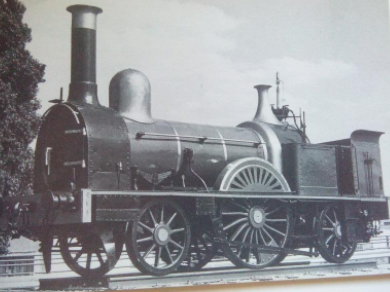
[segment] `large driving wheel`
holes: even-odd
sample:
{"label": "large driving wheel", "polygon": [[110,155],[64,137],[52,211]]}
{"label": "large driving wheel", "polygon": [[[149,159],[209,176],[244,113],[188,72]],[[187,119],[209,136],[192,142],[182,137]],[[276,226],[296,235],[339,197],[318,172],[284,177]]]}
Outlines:
{"label": "large driving wheel", "polygon": [[214,242],[214,235],[211,221],[209,217],[198,217],[191,222],[191,244],[188,252],[186,257],[181,264],[178,269],[178,271],[183,272],[187,272],[196,271],[200,269],[210,262],[217,252],[218,249],[216,244]]}
{"label": "large driving wheel", "polygon": [[126,248],[129,256],[132,262],[141,272],[156,275],[164,275],[175,271],[184,259],[188,251],[190,244],[190,225],[182,209],[177,203],[166,200],[153,200],[146,204],[141,210],[139,220],[132,222],[127,231],[126,236]]}
{"label": "large driving wheel", "polygon": [[120,257],[123,246],[122,236],[120,235],[116,236],[115,249],[115,254],[107,253],[100,238],[97,234],[91,232],[71,231],[69,230],[59,235],[59,243],[62,257],[70,269],[83,277],[90,278],[99,278],[103,276],[113,268]]}
{"label": "large driving wheel", "polygon": [[274,247],[278,248],[285,247],[290,238],[292,217],[292,213],[288,205],[276,200],[246,199],[226,199],[220,207],[219,218],[221,223],[219,233],[222,237],[223,241],[221,245],[226,257],[237,266],[254,269],[264,268],[264,267],[277,264],[284,259],[285,253],[270,252],[266,247]]}
{"label": "large driving wheel", "polygon": [[[274,250],[270,252],[272,248],[281,248],[286,247],[290,240],[293,227],[293,220],[292,211],[288,204],[275,199],[226,199],[220,204],[218,214],[219,223],[216,231],[222,240],[221,246],[227,258],[237,266],[256,269],[280,263],[285,257],[286,253],[279,253]],[[219,177],[215,188],[223,191],[240,192],[248,192],[259,192],[259,198],[262,192],[286,192],[291,191],[284,177],[269,163],[259,158],[247,158],[235,161],[224,170]]]}
{"label": "large driving wheel", "polygon": [[318,239],[318,249],[323,258],[327,261],[333,263],[343,263],[349,259],[354,253],[356,249],[357,244],[355,243],[348,242],[346,238],[343,233],[344,225],[344,220],[343,215],[339,208],[335,206],[331,205],[327,205],[322,211],[317,222],[316,227],[316,231]]}

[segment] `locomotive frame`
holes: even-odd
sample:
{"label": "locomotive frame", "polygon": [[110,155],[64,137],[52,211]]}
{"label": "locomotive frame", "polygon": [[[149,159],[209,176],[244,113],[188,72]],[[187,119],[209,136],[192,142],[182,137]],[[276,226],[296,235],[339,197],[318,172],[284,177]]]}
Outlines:
{"label": "locomotive frame", "polygon": [[[178,270],[201,269],[220,248],[229,260],[237,266],[257,269],[280,263],[288,253],[312,256],[322,255],[329,262],[342,263],[351,257],[358,242],[367,241],[378,232],[374,221],[388,218],[387,199],[384,195],[379,152],[379,132],[357,130],[348,139],[320,144],[308,144],[304,132],[282,123],[289,113],[287,108],[272,110],[266,103],[267,85],[258,85],[259,106],[253,121],[244,122],[236,128],[212,127],[156,120],[150,114],[150,83],[141,72],[129,69],[116,74],[110,83],[110,108],[99,105],[95,80],[95,58],[96,17],[102,10],[90,6],[77,5],[67,8],[73,14],[72,44],[72,77],[68,101],[57,100],[44,116],[37,143],[34,190],[35,195],[16,198],[2,198],[2,218],[9,222],[15,236],[21,235],[41,241],[46,270],[50,272],[52,251],[60,250],[65,261],[72,270],[84,277],[93,278],[102,276],[114,267],[125,245],[131,261],[143,273],[162,275]],[[97,258],[97,266],[91,266],[92,256]],[[57,238],[60,245],[53,244]],[[306,252],[299,248],[310,248]]]}

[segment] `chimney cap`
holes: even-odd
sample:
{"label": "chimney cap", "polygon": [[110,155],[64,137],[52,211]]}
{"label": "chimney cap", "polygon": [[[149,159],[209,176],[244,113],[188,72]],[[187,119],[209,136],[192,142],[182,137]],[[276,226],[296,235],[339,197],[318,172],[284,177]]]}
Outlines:
{"label": "chimney cap", "polygon": [[267,85],[259,84],[260,85],[255,85],[254,88],[257,89],[268,89],[272,87],[271,85]]}
{"label": "chimney cap", "polygon": [[72,28],[80,28],[96,30],[97,24],[97,15],[103,12],[100,8],[94,6],[82,5],[74,5],[72,6],[67,7],[67,11],[68,11],[73,14],[72,15]]}
{"label": "chimney cap", "polygon": [[95,6],[83,5],[77,4],[79,5],[74,5],[67,7],[67,11],[71,12],[72,13],[77,11],[90,12],[97,14],[101,13],[104,11],[100,8]]}

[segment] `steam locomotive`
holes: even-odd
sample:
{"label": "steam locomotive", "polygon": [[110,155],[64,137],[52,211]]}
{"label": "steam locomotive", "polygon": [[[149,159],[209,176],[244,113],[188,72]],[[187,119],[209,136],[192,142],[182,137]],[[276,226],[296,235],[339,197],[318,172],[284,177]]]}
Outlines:
{"label": "steam locomotive", "polygon": [[7,223],[16,238],[21,235],[41,242],[41,248],[47,272],[51,270],[51,254],[60,251],[66,264],[79,275],[90,278],[101,277],[114,267],[125,246],[131,262],[142,272],[154,275],[163,275],[176,271],[199,270],[219,252],[237,266],[256,269],[278,264],[289,254],[312,256],[320,255],[329,262],[342,263],[352,257],[358,242],[367,242],[378,233],[377,220],[388,219],[388,205],[383,189],[379,144],[380,132],[357,130],[348,139],[318,144],[308,143],[303,124],[289,125],[285,120],[295,115],[286,107],[269,107],[266,94],[270,86],[256,85],[259,102],[254,119],[233,127],[222,127],[174,122],[154,119],[151,114],[151,89],[149,81],[143,73],[130,69],[119,72],[112,78],[109,88],[109,107],[100,105],[97,95],[96,72],[96,23],[100,8],[76,4],[67,8],[72,15],[72,43],[71,78],[68,101],[53,100],[54,105],[44,114],[36,145],[34,195],[14,198],[1,198],[1,220]]}

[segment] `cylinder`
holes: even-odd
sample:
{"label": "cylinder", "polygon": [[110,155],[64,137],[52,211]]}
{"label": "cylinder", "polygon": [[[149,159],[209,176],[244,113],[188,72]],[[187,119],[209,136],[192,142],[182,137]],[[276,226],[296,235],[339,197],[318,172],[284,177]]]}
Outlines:
{"label": "cylinder", "polygon": [[88,104],[99,105],[97,94],[96,73],[96,31],[97,15],[103,11],[100,8],[92,6],[82,5],[74,5],[67,8],[68,12],[72,13],[71,60],[71,82],[69,88],[69,94],[68,101],[83,104]]}

